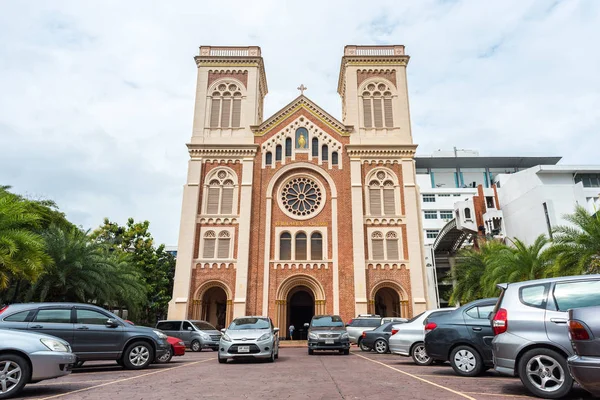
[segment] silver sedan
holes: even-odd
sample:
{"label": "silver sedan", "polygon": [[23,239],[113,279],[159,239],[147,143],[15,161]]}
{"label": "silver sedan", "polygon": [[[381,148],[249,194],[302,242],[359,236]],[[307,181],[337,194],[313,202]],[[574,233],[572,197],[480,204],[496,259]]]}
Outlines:
{"label": "silver sedan", "polygon": [[0,330],[0,400],[17,395],[27,383],[35,383],[43,380],[55,378],[69,374],[76,358],[67,342],[61,339],[46,335],[8,330]]}
{"label": "silver sedan", "polygon": [[219,363],[226,363],[228,359],[252,358],[263,359],[267,359],[272,362],[279,357],[279,340],[277,334],[280,328],[274,328],[272,322],[269,317],[259,316],[248,316],[234,319],[228,328],[222,330],[223,334],[220,340],[218,359]]}

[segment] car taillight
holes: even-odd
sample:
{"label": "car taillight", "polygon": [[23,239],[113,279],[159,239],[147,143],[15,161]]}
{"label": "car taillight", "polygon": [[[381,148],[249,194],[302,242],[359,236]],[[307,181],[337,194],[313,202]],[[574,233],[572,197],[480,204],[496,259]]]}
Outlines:
{"label": "car taillight", "polygon": [[349,325],[353,322],[353,319],[349,320],[350,321],[346,324]]}
{"label": "car taillight", "polygon": [[492,326],[495,336],[506,332],[508,328],[508,324],[507,311],[506,309],[500,308],[496,313],[492,321]]}
{"label": "car taillight", "polygon": [[400,330],[396,329],[392,329],[391,333],[393,334],[391,335],[394,335]]}
{"label": "car taillight", "polygon": [[8,305],[5,306],[0,308],[0,314],[5,311],[8,307]]}
{"label": "car taillight", "polygon": [[431,323],[427,323],[427,325],[425,327],[425,332],[428,333],[437,328],[437,324],[434,322],[429,322]]}
{"label": "car taillight", "polygon": [[363,338],[367,337],[366,336],[366,332],[363,332],[362,335]]}
{"label": "car taillight", "polygon": [[569,333],[572,340],[577,341],[581,341],[590,340],[590,336],[585,326],[580,321],[569,320]]}

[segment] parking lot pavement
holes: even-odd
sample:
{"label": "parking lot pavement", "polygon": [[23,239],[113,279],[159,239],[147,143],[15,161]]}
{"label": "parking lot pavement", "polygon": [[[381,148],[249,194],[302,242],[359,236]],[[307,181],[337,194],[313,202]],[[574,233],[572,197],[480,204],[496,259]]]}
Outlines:
{"label": "parking lot pavement", "polygon": [[[155,365],[148,369],[139,371],[126,371],[114,363],[90,363],[66,377],[26,386],[21,398],[34,399],[163,399],[167,398],[190,399],[204,398],[215,399],[379,399],[388,396],[403,399],[501,399],[530,398],[518,379],[502,377],[490,371],[478,378],[463,378],[456,376],[449,365],[436,365],[428,367],[417,367],[407,358],[391,355],[381,355],[353,350],[350,356],[321,353],[309,357],[305,348],[286,348],[281,350],[280,358],[275,363],[257,362],[230,362],[225,365],[217,363],[215,352],[186,353],[184,357],[175,357],[171,363]],[[582,389],[575,389],[572,399],[589,398]]]}

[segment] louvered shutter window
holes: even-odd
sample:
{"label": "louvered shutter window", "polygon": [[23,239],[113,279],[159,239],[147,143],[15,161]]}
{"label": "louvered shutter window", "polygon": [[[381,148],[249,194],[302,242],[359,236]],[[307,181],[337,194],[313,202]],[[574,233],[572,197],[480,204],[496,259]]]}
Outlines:
{"label": "louvered shutter window", "polygon": [[210,125],[211,128],[217,127],[219,126],[220,110],[220,99],[216,98],[218,99],[212,99]]}
{"label": "louvered shutter window", "polygon": [[203,258],[206,259],[210,259],[214,258],[216,240],[214,237],[214,232],[212,237],[205,237],[210,235],[211,233],[212,232],[208,232],[205,236],[204,241]]}
{"label": "louvered shutter window", "polygon": [[218,253],[217,258],[224,259],[225,259],[229,258],[230,244],[230,238],[219,238],[218,243]]}
{"label": "louvered shutter window", "polygon": [[219,208],[220,187],[210,187],[208,188],[207,209],[207,214],[218,214],[219,212],[218,208]]}
{"label": "louvered shutter window", "polygon": [[241,115],[241,99],[234,99],[233,101],[232,114],[232,122],[231,126],[234,127],[240,127]]}
{"label": "louvered shutter window", "polygon": [[285,145],[285,156],[287,157],[291,157],[292,153],[292,139],[290,138],[286,138]]}
{"label": "louvered shutter window", "polygon": [[280,239],[279,249],[280,251],[280,260],[291,260],[291,236],[290,234],[286,232],[281,234]]}
{"label": "louvered shutter window", "polygon": [[306,260],[307,258],[307,238],[306,234],[302,233],[298,233],[296,236],[295,241],[295,259],[298,260]]}
{"label": "louvered shutter window", "polygon": [[392,187],[386,187],[383,191],[383,197],[384,215],[394,215],[396,214],[395,205],[395,197],[394,188]]}
{"label": "louvered shutter window", "polygon": [[229,98],[224,98],[222,101],[221,125],[221,127],[225,127],[225,128],[229,127],[230,117],[231,99]]}
{"label": "louvered shutter window", "polygon": [[392,99],[390,98],[384,98],[384,103],[385,123],[385,127],[389,128],[393,127],[393,116],[392,103]]}
{"label": "louvered shutter window", "polygon": [[370,215],[381,215],[381,192],[379,187],[378,186],[376,187],[371,187],[369,190]]}
{"label": "louvered shutter window", "polygon": [[318,152],[319,142],[317,138],[313,138],[312,141],[312,156],[314,157],[318,157]]}
{"label": "louvered shutter window", "polygon": [[373,256],[373,260],[383,260],[384,258],[384,243],[383,239],[373,239],[372,242]]}
{"label": "louvered shutter window", "polygon": [[380,97],[376,97],[374,98],[373,99],[373,106],[374,122],[374,127],[379,128],[383,127],[382,103],[382,99]]}
{"label": "louvered shutter window", "polygon": [[367,128],[373,127],[372,122],[371,97],[367,97],[363,99],[364,122],[364,126]]}
{"label": "louvered shutter window", "polygon": [[319,233],[316,232],[311,235],[311,260],[323,260],[322,235]]}
{"label": "louvered shutter window", "polygon": [[393,260],[391,261],[399,260],[399,258],[398,239],[388,239],[386,240],[387,250],[387,260]]}
{"label": "louvered shutter window", "polygon": [[224,187],[222,190],[221,214],[232,214],[233,212],[233,198],[234,188],[232,187]]}

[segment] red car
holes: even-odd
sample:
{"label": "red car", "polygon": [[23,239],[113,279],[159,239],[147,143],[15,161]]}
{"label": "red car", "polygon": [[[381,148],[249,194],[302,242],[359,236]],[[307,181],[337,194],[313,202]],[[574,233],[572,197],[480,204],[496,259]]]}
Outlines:
{"label": "red car", "polygon": [[168,363],[173,356],[184,356],[186,348],[184,343],[181,339],[174,337],[168,336],[167,340],[171,345],[171,349],[162,356],[156,359],[156,362],[161,363]]}

